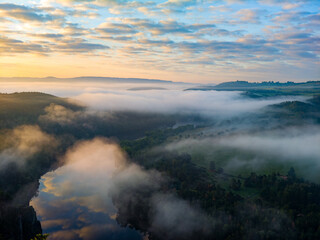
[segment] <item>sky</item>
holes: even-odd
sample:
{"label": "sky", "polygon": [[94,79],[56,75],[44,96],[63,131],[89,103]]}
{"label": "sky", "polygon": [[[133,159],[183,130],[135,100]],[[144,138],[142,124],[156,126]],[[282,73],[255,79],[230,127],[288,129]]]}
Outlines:
{"label": "sky", "polygon": [[320,80],[319,54],[320,30],[320,1],[314,0],[168,0],[151,1],[139,0],[134,1],[122,0],[33,0],[27,1],[11,0],[0,0],[0,77],[67,77],[90,76],[147,78],[200,83],[215,83],[238,80],[257,81],[293,81],[298,82],[314,80]]}

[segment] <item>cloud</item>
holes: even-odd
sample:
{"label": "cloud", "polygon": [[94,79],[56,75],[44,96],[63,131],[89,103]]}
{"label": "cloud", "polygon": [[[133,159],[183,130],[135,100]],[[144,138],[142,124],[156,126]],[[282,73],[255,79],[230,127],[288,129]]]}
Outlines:
{"label": "cloud", "polygon": [[57,0],[58,2],[66,5],[69,6],[73,4],[94,4],[98,6],[105,6],[112,5],[110,6],[124,4],[130,1],[126,0]]}
{"label": "cloud", "polygon": [[107,22],[100,24],[96,30],[102,35],[107,34],[107,35],[112,34],[122,35],[123,34],[129,34],[144,33],[148,32],[155,36],[158,36],[171,34],[190,34],[190,35],[199,33],[204,34],[209,32],[216,27],[214,24],[187,24],[173,20],[165,20],[155,21],[150,19],[134,18],[123,18],[119,19],[114,17],[114,22]]}
{"label": "cloud", "polygon": [[[264,67],[271,67],[275,66],[270,62],[290,64],[295,71],[304,72],[313,72],[314,79],[316,70],[311,71],[305,67],[296,67],[303,59],[310,64],[314,64],[317,57],[316,49],[314,44],[304,44],[281,41],[273,41],[273,33],[266,34],[257,30],[266,25],[263,17],[260,27],[247,29],[237,18],[240,16],[234,16],[230,19],[219,13],[208,15],[208,5],[213,3],[198,1],[193,9],[200,8],[202,17],[193,22],[188,21],[189,16],[178,18],[171,15],[170,18],[147,16],[143,18],[133,10],[143,6],[149,9],[155,8],[155,3],[128,2],[118,5],[121,8],[127,6],[128,13],[121,15],[118,20],[106,20],[114,25],[122,23],[119,19],[141,19],[158,24],[160,30],[155,29],[154,34],[147,28],[134,28],[138,33],[118,34],[97,32],[99,21],[92,21],[87,18],[88,14],[82,14],[86,17],[75,20],[75,11],[94,11],[104,17],[103,10],[96,6],[90,1],[67,6],[49,7],[41,7],[35,3],[25,5],[34,8],[38,7],[39,11],[62,18],[54,21],[46,22],[45,26],[31,20],[25,24],[7,23],[2,24],[6,30],[3,35],[11,39],[22,40],[26,44],[33,44],[40,48],[32,52],[17,45],[3,47],[3,55],[20,48],[20,52],[15,52],[16,55],[30,53],[47,56],[42,60],[36,62],[41,63],[56,58],[56,52],[65,55],[70,55],[74,50],[76,54],[91,54],[92,58],[99,58],[98,62],[109,65],[111,57],[115,66],[137,69],[143,67],[149,71],[160,71],[168,76],[172,76],[176,74],[193,73],[194,77],[200,73],[208,79],[216,79],[218,74],[220,82],[222,74],[224,79],[236,76],[235,72],[248,75],[249,79],[259,78],[270,79],[270,74],[274,80],[283,79],[283,72],[287,76],[286,80],[296,79],[297,74],[290,74],[290,79],[288,79],[290,71],[284,71],[276,77],[273,72],[254,74],[248,73],[247,69],[259,69],[258,65],[264,63]],[[207,48],[201,43],[206,41],[229,42],[237,42],[237,38],[242,37],[246,33],[253,38],[268,39],[263,45],[258,44],[242,49],[235,47],[233,51],[224,51]],[[316,29],[309,24],[316,25],[317,14],[311,14],[295,23],[298,29]],[[73,43],[73,37],[82,37],[81,43],[98,44],[101,45],[79,46],[74,48],[65,45],[69,42]],[[169,19],[178,23],[176,27],[180,27],[179,31],[175,32],[167,26],[162,27],[160,23]],[[78,68],[92,70],[94,66],[88,67],[80,57],[70,63],[72,66],[80,64],[86,65]],[[207,25],[213,24],[217,27],[193,29],[191,25]],[[64,35],[60,38],[44,38],[44,34],[51,34]],[[282,32],[288,32],[288,24],[277,22],[282,28]],[[185,47],[183,42],[192,43],[200,43],[192,48]],[[263,49],[271,51],[259,51],[257,55],[252,49]],[[190,16],[195,16],[195,10],[188,9]],[[129,49],[143,49],[143,51],[126,51]],[[278,13],[270,9],[273,17]],[[316,31],[308,38],[316,37]],[[262,9],[258,4],[254,9]],[[27,64],[16,65],[17,68]],[[206,56],[208,61],[202,60]],[[300,47],[299,51],[293,50]],[[189,30],[185,33],[181,30]],[[76,45],[80,41],[74,41]],[[45,66],[50,68],[51,64]],[[51,62],[61,62],[52,60]],[[10,70],[14,76],[14,71]],[[165,32],[168,27],[168,33]],[[109,32],[113,29],[109,28]]]}
{"label": "cloud", "polygon": [[258,9],[241,9],[235,14],[238,14],[240,16],[240,20],[245,22],[248,23],[260,23],[260,20],[261,16],[267,15],[268,12],[266,10]]}
{"label": "cloud", "polygon": [[48,53],[50,49],[43,45],[38,43],[34,43],[26,41],[25,42],[20,40],[4,37],[0,37],[0,55],[14,54],[25,53],[31,53],[44,55]]}
{"label": "cloud", "polygon": [[10,163],[14,163],[21,167],[26,163],[27,159],[31,157],[35,154],[45,149],[54,147],[57,143],[55,139],[51,136],[41,130],[39,126],[33,125],[23,125],[9,131],[1,136],[1,137],[5,139],[4,144],[0,150],[0,169],[2,169]]}
{"label": "cloud", "polygon": [[45,122],[49,122],[58,123],[62,125],[69,124],[71,124],[77,118],[81,117],[84,113],[82,112],[76,112],[66,108],[63,106],[55,104],[51,104],[44,109],[44,110],[46,113],[45,115],[41,115],[39,118],[39,120]]}
{"label": "cloud", "polygon": [[138,32],[133,26],[125,24],[108,23],[104,23],[100,25],[99,24],[99,28],[97,28],[97,31],[102,34],[105,35],[111,35],[118,34],[116,35],[127,34],[134,34]]}
{"label": "cloud", "polygon": [[[49,41],[41,41],[36,42],[28,41],[23,41],[4,37],[0,37],[0,50],[2,55],[6,55],[10,54],[15,55],[22,53],[27,53],[40,55],[44,56],[56,51],[63,53],[86,53],[105,50],[110,48],[108,46],[101,44],[94,43],[90,43],[80,38],[67,39],[61,38],[59,34],[38,34],[36,35],[31,35],[34,37],[45,38]],[[52,41],[55,43],[49,42]]]}
{"label": "cloud", "polygon": [[59,19],[59,17],[48,14],[47,14],[39,9],[30,7],[24,5],[20,5],[8,3],[0,3],[0,12],[3,16],[19,20],[24,22],[28,21],[45,22],[51,21]]}
{"label": "cloud", "polygon": [[319,14],[314,14],[313,12],[305,11],[292,11],[288,12],[284,11],[285,12],[279,12],[273,15],[273,17],[271,20],[276,23],[283,22],[283,23],[290,22],[297,23],[301,23],[304,21],[310,21],[310,16],[315,16]]}
{"label": "cloud", "polygon": [[286,10],[291,9],[293,9],[299,7],[301,3],[285,3],[282,8]]}
{"label": "cloud", "polygon": [[[89,55],[97,61],[90,61],[91,67],[81,58],[75,58],[70,63],[73,68],[78,67],[92,75],[93,68],[101,69],[96,62],[109,66],[113,70],[113,66],[117,67],[117,73],[123,73],[122,69],[130,69],[137,74],[147,71],[168,76],[181,76],[180,80],[186,75],[193,78],[201,74],[207,79],[236,79],[239,75],[255,80],[303,80],[303,73],[308,72],[310,80],[315,80],[318,72],[310,65],[316,65],[319,54],[316,43],[319,35],[317,28],[320,13],[314,12],[311,1],[299,1],[300,8],[293,7],[295,1],[250,1],[228,1],[227,9],[222,5],[222,1],[157,1],[62,1],[60,5],[53,1],[48,5],[37,2],[23,4],[1,4],[2,18],[0,25],[2,37],[0,41],[1,54],[8,56],[32,54],[34,58],[45,57],[40,59],[19,65],[13,70],[7,69],[14,75],[17,68],[33,63],[33,69],[39,68],[39,63],[50,61],[56,63],[63,59],[69,60],[73,54],[80,56],[84,54]],[[295,74],[285,70],[275,76],[273,71],[258,71],[261,67],[272,68],[284,64],[290,65],[291,69],[301,74]],[[279,33],[285,36],[303,31],[309,34],[299,39],[278,38]],[[255,28],[248,28],[246,23],[255,23]],[[47,63],[43,68],[51,68],[51,64]],[[257,69],[255,74],[247,69]],[[112,11],[118,17],[113,17]],[[73,75],[78,72],[74,70]]]}
{"label": "cloud", "polygon": [[90,52],[98,50],[104,50],[110,48],[107,46],[102,44],[92,43],[87,42],[82,39],[78,38],[74,38],[74,39],[67,41],[68,40],[59,42],[60,43],[55,46],[55,49],[61,52],[74,53],[78,52],[79,53],[83,53]]}
{"label": "cloud", "polygon": [[197,0],[169,0],[164,3],[163,2],[163,6],[171,6],[180,7],[184,7],[196,4],[197,2]]}

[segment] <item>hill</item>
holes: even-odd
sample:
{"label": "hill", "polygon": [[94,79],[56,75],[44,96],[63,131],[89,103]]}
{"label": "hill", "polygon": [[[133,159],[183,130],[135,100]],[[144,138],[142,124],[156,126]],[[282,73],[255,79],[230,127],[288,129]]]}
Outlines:
{"label": "hill", "polygon": [[68,99],[62,98],[47,94],[38,92],[21,92],[23,93],[0,94],[0,128],[9,128],[14,127],[21,124],[34,124],[38,119],[40,115],[44,114],[44,108],[52,103],[64,106],[73,110],[79,110],[84,108],[80,106],[69,102]]}
{"label": "hill", "polygon": [[52,77],[40,78],[18,77],[4,78],[6,77],[0,77],[0,82],[65,82],[63,83],[72,82],[92,82],[111,83],[147,83],[168,84],[187,84],[183,82],[177,82],[162,80],[155,79],[133,78],[120,78],[108,77],[86,76],[81,76],[83,77],[67,78],[60,78]]}
{"label": "hill", "polygon": [[260,82],[262,83],[255,82],[251,83],[246,81],[235,81],[231,82],[226,82],[219,84],[215,86],[203,86],[191,88],[186,89],[186,91],[193,90],[193,91],[197,90],[202,91],[243,91],[245,96],[252,98],[271,97],[285,95],[307,95],[311,96],[316,95],[320,95],[320,81],[311,81],[299,83],[289,82],[284,83],[276,82],[270,81],[272,82]]}

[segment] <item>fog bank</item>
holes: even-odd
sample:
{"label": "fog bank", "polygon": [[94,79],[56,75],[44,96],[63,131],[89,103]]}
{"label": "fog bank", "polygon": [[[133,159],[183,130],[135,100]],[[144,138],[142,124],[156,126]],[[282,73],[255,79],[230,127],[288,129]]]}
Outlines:
{"label": "fog bank", "polygon": [[57,142],[54,137],[44,132],[36,125],[23,125],[15,128],[16,129],[8,130],[0,136],[2,141],[2,145],[0,151],[0,169],[4,168],[10,163],[14,163],[21,167],[25,164],[27,159],[31,157],[35,154],[45,149],[52,148],[56,146]]}
{"label": "fog bank", "polygon": [[201,114],[207,116],[226,117],[255,112],[268,105],[280,103],[285,101],[306,100],[306,98],[300,96],[282,97],[263,99],[252,99],[241,95],[241,92],[233,91],[184,91],[190,85],[186,84],[164,83],[114,83],[92,82],[52,82],[37,82],[33,84],[21,82],[7,82],[0,86],[0,92],[38,91],[55,95],[61,97],[70,97],[79,101],[86,105],[91,109],[95,110],[112,111],[124,111],[143,112],[171,114],[181,113],[192,114]]}
{"label": "fog bank", "polygon": [[163,149],[169,151],[185,151],[191,153],[200,153],[206,157],[206,161],[216,161],[220,165],[228,170],[241,172],[240,168],[247,169],[254,171],[273,169],[277,168],[279,171],[279,166],[291,166],[295,167],[300,176],[307,179],[319,182],[320,160],[320,130],[318,126],[310,126],[290,127],[265,131],[255,132],[232,132],[223,136],[201,137],[189,139],[184,139],[167,144]]}

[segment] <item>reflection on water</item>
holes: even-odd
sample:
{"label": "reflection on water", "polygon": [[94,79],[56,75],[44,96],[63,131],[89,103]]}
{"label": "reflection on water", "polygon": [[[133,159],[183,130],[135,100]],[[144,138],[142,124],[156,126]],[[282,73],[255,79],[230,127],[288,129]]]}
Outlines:
{"label": "reflection on water", "polygon": [[[99,209],[94,209],[102,200],[97,192],[97,196],[75,196],[62,196],[57,196],[53,193],[47,193],[48,189],[44,184],[47,176],[44,176],[41,183],[39,196],[32,200],[32,205],[35,209],[42,226],[43,232],[51,234],[50,239],[142,239],[141,235],[136,231],[132,229],[120,227],[115,220],[115,215],[116,213],[114,208],[104,209],[106,211],[99,211]],[[54,172],[50,174],[54,181],[61,181],[60,176]],[[89,206],[84,206],[88,202],[93,205]]]}
{"label": "reflection on water", "polygon": [[112,187],[112,176],[116,168],[116,162],[123,157],[116,146],[107,144],[100,140],[89,143],[81,144],[77,146],[67,154],[65,158],[66,164],[54,171],[48,173],[42,177],[39,191],[39,195],[32,200],[31,204],[36,211],[42,226],[43,232],[51,234],[49,239],[83,239],[87,240],[94,239],[141,239],[144,237],[136,230],[119,226],[115,219],[117,213],[112,203],[110,193]]}

